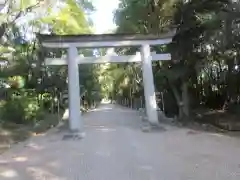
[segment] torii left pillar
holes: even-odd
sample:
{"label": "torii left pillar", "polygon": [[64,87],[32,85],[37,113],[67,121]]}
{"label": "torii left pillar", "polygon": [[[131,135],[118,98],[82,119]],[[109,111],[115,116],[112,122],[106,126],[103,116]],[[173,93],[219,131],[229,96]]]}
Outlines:
{"label": "torii left pillar", "polygon": [[79,72],[77,59],[78,53],[77,48],[74,46],[70,46],[68,49],[68,85],[69,105],[69,120],[70,130],[75,133],[79,133],[82,134],[83,132],[83,126],[81,117],[80,104],[80,95],[79,76]]}
{"label": "torii left pillar", "polygon": [[157,107],[154,82],[152,67],[152,59],[151,55],[150,46],[149,44],[145,44],[141,46],[142,67],[143,79],[144,90],[145,102],[146,110],[149,123],[153,125],[157,125],[158,123],[158,118]]}

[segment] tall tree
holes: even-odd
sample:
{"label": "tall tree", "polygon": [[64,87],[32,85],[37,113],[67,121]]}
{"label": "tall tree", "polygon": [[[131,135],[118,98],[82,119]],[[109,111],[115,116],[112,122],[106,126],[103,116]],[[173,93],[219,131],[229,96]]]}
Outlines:
{"label": "tall tree", "polygon": [[179,108],[179,116],[189,116],[189,103],[190,105],[189,89],[196,91],[201,91],[198,85],[198,78],[202,68],[206,66],[206,61],[210,56],[209,44],[211,40],[215,36],[217,31],[223,31],[222,26],[226,20],[222,15],[228,8],[231,4],[229,0],[223,0],[219,1],[215,0],[211,1],[204,0],[182,1],[183,0],[161,1],[151,0],[145,1],[125,0],[120,2],[119,7],[115,14],[115,21],[118,26],[117,32],[124,33],[152,33],[157,34],[162,32],[163,30],[175,27],[177,31],[172,44],[166,48],[157,47],[157,51],[163,52],[163,51],[172,53],[173,61],[157,64],[153,64],[156,77],[156,84],[168,87],[174,95]]}

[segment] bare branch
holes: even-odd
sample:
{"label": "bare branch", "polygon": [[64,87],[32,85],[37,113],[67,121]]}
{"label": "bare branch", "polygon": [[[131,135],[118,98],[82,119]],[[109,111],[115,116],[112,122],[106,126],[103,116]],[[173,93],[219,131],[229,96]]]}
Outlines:
{"label": "bare branch", "polygon": [[[40,4],[40,0],[39,2],[26,8],[25,10],[20,10],[22,11],[18,12],[14,19],[10,22],[8,23],[2,23],[0,26],[0,39],[2,38],[8,28],[15,23],[15,21],[19,18],[25,13],[30,11],[34,8],[38,7]],[[11,8],[10,6],[8,12],[9,12]]]}

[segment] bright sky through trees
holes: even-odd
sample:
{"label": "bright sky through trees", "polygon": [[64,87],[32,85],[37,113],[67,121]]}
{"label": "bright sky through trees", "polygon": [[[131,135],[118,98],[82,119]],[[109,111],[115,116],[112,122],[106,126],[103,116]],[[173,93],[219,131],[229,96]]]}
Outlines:
{"label": "bright sky through trees", "polygon": [[95,33],[98,34],[105,33],[115,28],[116,27],[114,23],[113,22],[113,12],[118,6],[119,1],[117,0],[93,0],[93,4],[96,9],[96,11],[92,16],[95,28]]}

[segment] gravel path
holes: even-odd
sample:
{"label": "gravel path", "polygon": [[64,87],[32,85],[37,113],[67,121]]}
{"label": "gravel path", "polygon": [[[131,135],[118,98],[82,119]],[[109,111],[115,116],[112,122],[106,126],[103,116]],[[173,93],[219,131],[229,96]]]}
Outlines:
{"label": "gravel path", "polygon": [[0,179],[3,180],[107,180],[240,180],[240,140],[236,138],[215,134],[203,132],[194,132],[188,129],[173,127],[164,125],[164,130],[146,133],[141,131],[141,122],[136,112],[131,110],[113,105],[102,105],[99,109],[84,115],[84,121],[86,133],[86,137],[80,140],[69,139],[63,140],[64,132],[51,131],[47,134],[31,138],[29,141],[17,145],[10,150],[0,156]]}

